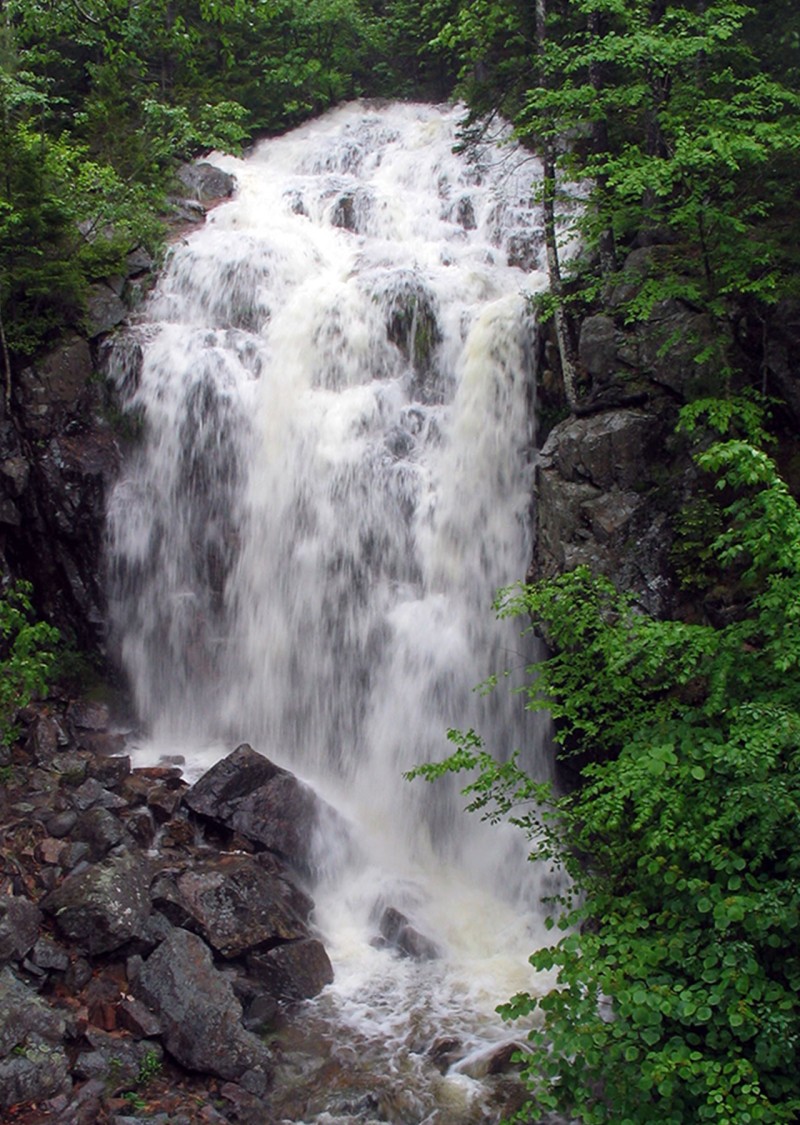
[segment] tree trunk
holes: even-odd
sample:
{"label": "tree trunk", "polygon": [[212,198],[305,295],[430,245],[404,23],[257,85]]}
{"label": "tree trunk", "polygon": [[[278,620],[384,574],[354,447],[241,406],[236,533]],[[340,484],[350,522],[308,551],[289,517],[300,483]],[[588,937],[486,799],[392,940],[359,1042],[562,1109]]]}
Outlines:
{"label": "tree trunk", "polygon": [[[577,375],[569,323],[564,307],[564,290],[560,264],[555,209],[556,183],[556,159],[554,137],[548,132],[543,141],[541,154],[544,174],[543,195],[543,209],[546,252],[551,291],[555,299],[554,325],[561,364],[564,392],[570,410],[574,410],[577,400]],[[540,62],[540,83],[545,86],[548,80],[544,68],[541,64],[546,38],[546,0],[535,0],[535,16],[536,52]]]}

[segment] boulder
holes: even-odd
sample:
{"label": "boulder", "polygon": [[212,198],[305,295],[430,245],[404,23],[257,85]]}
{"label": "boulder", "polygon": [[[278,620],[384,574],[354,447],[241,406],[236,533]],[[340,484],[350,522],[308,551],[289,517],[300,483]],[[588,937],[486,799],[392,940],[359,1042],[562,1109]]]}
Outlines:
{"label": "boulder", "polygon": [[29,988],[15,977],[8,967],[0,973],[0,1109],[6,1109],[17,1103],[50,1097],[69,1085],[67,1059],[61,1044],[66,1028],[65,1019]]}
{"label": "boulder", "polygon": [[154,1010],[161,1022],[166,1049],[181,1064],[189,1069],[208,1072],[222,1078],[241,1082],[256,1094],[262,1094],[268,1086],[271,1072],[270,1052],[257,1037],[244,1029],[241,1023],[242,1010],[228,978],[215,969],[209,948],[200,937],[175,928],[142,965],[134,985],[135,994]]}
{"label": "boulder", "polygon": [[309,999],[316,995],[327,985],[333,982],[334,976],[332,965],[322,942],[312,937],[277,946],[270,950],[251,953],[246,960],[249,974],[263,984],[268,992],[277,999],[296,1000]]}
{"label": "boulder", "polygon": [[380,934],[386,943],[402,955],[419,961],[439,959],[441,951],[435,943],[417,930],[403,913],[393,907],[387,907],[381,916],[379,927]]}
{"label": "boulder", "polygon": [[111,286],[104,283],[98,283],[92,286],[87,302],[87,332],[90,339],[106,334],[126,319],[129,311],[127,306]]}
{"label": "boulder", "polygon": [[184,165],[177,171],[178,178],[195,199],[204,202],[209,202],[229,197],[233,194],[236,184],[235,178],[221,169],[208,162]]}
{"label": "boulder", "polygon": [[43,899],[41,906],[45,911],[54,915],[57,926],[66,937],[76,942],[91,954],[105,953],[119,948],[132,938],[141,936],[151,909],[149,894],[150,872],[145,860],[134,854],[122,854],[67,878],[61,886]]}
{"label": "boulder", "polygon": [[25,898],[13,895],[0,897],[0,962],[11,960],[21,960],[37,942],[42,916],[37,906]]}
{"label": "boulder", "polygon": [[266,871],[250,857],[229,855],[194,865],[177,875],[166,873],[155,882],[152,893],[155,906],[175,924],[199,930],[213,948],[226,957],[233,957],[257,946],[308,937],[306,922],[313,904],[305,896],[305,908],[300,914],[295,908],[298,896],[282,879]]}
{"label": "boulder", "polygon": [[316,866],[314,851],[315,836],[324,812],[325,820],[345,822],[306,785],[290,772],[272,763],[247,744],[243,744],[207,772],[184,796],[184,801],[192,811],[217,821],[274,852],[300,872],[310,874]]}

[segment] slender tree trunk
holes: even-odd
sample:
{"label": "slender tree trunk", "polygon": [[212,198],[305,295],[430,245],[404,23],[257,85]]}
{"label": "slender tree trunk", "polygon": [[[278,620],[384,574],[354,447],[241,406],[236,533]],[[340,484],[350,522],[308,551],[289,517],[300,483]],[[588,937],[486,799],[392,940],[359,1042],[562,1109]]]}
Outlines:
{"label": "slender tree trunk", "polygon": [[[612,228],[608,226],[599,232],[598,247],[601,273],[606,278],[616,270],[616,247]],[[592,124],[592,147],[596,157],[609,152],[609,137],[607,119],[603,117]],[[594,58],[589,65],[589,81],[598,99],[604,86],[603,68]],[[600,12],[593,10],[588,17],[588,30],[592,38],[599,39],[603,32],[603,22]],[[607,176],[597,175],[597,187],[602,202],[608,198]]]}
{"label": "slender tree trunk", "polygon": [[0,307],[0,350],[2,354],[4,381],[4,401],[6,417],[10,417],[11,411],[12,375],[10,356],[6,338],[2,313],[2,307]]}
{"label": "slender tree trunk", "polygon": [[[543,211],[546,252],[551,291],[555,299],[554,325],[561,364],[565,396],[570,410],[574,410],[577,400],[577,377],[570,329],[563,302],[564,290],[559,255],[555,206],[557,180],[555,142],[549,130],[543,141],[541,154],[544,175],[543,196]],[[536,51],[541,61],[546,40],[546,0],[535,0]],[[548,79],[541,64],[539,81],[545,86]]]}

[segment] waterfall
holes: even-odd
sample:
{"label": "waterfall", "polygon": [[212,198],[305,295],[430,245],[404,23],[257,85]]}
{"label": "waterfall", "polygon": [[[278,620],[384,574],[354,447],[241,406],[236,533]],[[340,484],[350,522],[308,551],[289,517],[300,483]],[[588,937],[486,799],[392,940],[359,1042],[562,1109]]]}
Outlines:
{"label": "waterfall", "polygon": [[[407,1017],[423,993],[429,1021],[466,1020],[477,1039],[503,1033],[476,1029],[497,1002],[531,982],[525,959],[534,942],[536,887],[520,841],[464,815],[455,787],[405,783],[403,770],[447,753],[446,729],[475,727],[501,753],[519,749],[542,776],[541,730],[505,688],[485,697],[472,690],[490,674],[531,661],[516,624],[496,621],[490,608],[496,589],[523,576],[529,556],[535,333],[529,295],[543,287],[541,217],[530,198],[538,166],[509,145],[486,145],[469,160],[453,152],[460,112],[450,107],[353,104],[257,147],[245,160],[214,154],[212,161],[237,176],[237,196],[211,213],[202,229],[174,245],[157,289],[113,365],[129,409],[141,418],[143,434],[113,494],[108,515],[111,630],[148,734],[138,754],[181,753],[191,774],[244,740],[308,781],[347,817],[361,846],[344,882],[337,862],[317,892],[318,922],[335,961],[337,1016],[400,1044],[408,1039]],[[402,908],[447,951],[443,966],[399,966],[369,944],[370,920],[379,899]]]}

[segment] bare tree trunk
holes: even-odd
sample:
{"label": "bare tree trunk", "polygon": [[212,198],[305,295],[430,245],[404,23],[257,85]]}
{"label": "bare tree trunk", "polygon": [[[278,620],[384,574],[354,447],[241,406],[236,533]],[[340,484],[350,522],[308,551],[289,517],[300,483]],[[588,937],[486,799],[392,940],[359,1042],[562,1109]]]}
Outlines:
{"label": "bare tree trunk", "polygon": [[6,417],[10,416],[11,410],[12,376],[11,361],[4,328],[4,324],[2,316],[2,309],[0,306],[0,350],[2,354],[4,378],[4,400]]}
{"label": "bare tree trunk", "polygon": [[[598,240],[598,246],[601,274],[607,278],[616,268],[616,249],[613,231],[609,226],[601,231]],[[600,155],[609,151],[609,137],[607,121],[603,118],[592,124],[592,145],[595,155]],[[599,97],[604,85],[603,69],[596,59],[589,63],[589,82]],[[588,20],[588,29],[591,36],[597,40],[603,31],[601,14],[596,10],[589,13]],[[598,175],[597,184],[601,199],[606,198],[608,190],[607,177]]]}
{"label": "bare tree trunk", "polygon": [[[563,300],[564,290],[560,262],[555,211],[556,182],[556,162],[554,138],[548,134],[544,140],[541,153],[544,174],[543,195],[543,209],[546,252],[551,291],[555,299],[554,325],[561,364],[565,396],[570,410],[574,410],[577,400],[577,379],[573,348]],[[541,60],[546,40],[546,0],[535,0],[537,57]],[[544,86],[547,82],[544,68],[540,66],[540,81]]]}

